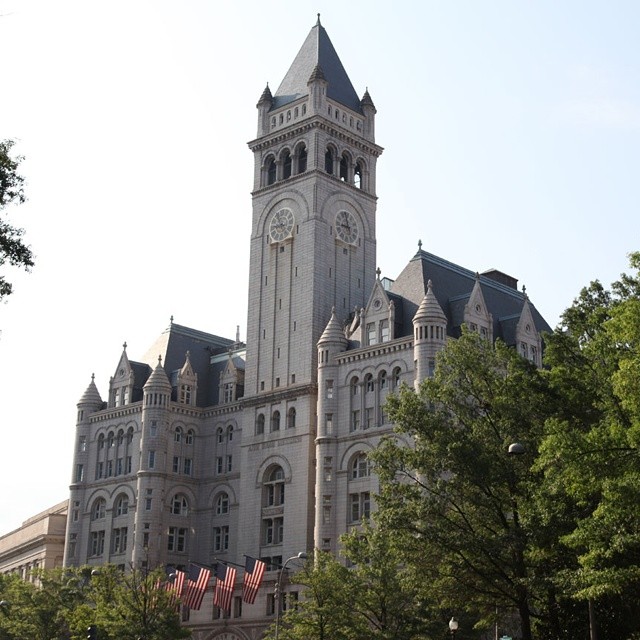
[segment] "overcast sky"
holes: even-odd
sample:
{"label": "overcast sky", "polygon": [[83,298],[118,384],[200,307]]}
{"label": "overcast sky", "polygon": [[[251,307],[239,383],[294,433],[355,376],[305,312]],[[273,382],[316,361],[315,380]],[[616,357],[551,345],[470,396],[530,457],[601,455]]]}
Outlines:
{"label": "overcast sky", "polygon": [[31,274],[11,273],[16,291],[0,308],[1,535],[19,526],[28,517],[68,497],[77,403],[94,374],[104,400],[125,340],[130,358],[139,359],[174,316],[175,322],[230,338],[246,335],[248,258],[253,160],[246,143],[257,135],[257,102],[268,81],[274,93],[320,12],[322,21],[359,95],[368,88],[377,108],[376,141],[386,149],[378,163],[378,263],[384,276],[395,278],[423,241],[423,249],[474,270],[500,269],[525,283],[530,298],[552,326],[584,285],[596,277],[608,284],[627,268],[627,253],[640,248],[640,47],[638,43],[640,3],[633,1],[476,1],[300,0],[223,2],[212,0],[0,0],[0,139],[15,138],[30,201],[8,213],[13,223],[25,228],[38,263]]}

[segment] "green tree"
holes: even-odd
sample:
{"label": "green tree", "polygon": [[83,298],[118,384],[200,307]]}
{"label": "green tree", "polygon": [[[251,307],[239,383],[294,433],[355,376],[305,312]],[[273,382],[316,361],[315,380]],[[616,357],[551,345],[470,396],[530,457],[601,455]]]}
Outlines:
{"label": "green tree", "polygon": [[446,626],[446,616],[440,615],[435,604],[431,607],[424,575],[416,565],[405,563],[405,541],[400,532],[392,532],[383,527],[374,527],[365,521],[361,527],[355,528],[342,537],[343,553],[351,566],[348,577],[353,597],[350,605],[354,614],[360,617],[364,625],[363,639],[394,640],[398,638],[409,640],[431,637],[439,637]]}
{"label": "green tree", "polygon": [[94,622],[97,626],[99,640],[174,640],[191,637],[190,630],[181,627],[178,609],[170,593],[164,590],[161,583],[165,576],[163,570],[149,573],[134,569],[125,573],[118,569],[113,565],[107,565],[100,568],[99,573],[92,578],[90,595],[95,607],[95,617]]}
{"label": "green tree", "polygon": [[[327,552],[317,552],[315,561],[308,561],[303,570],[295,574],[293,582],[304,587],[303,596],[295,608],[289,608],[282,617],[279,632],[279,640],[364,640],[365,627],[361,619],[353,615],[352,603],[356,596],[349,578],[349,570]],[[273,640],[275,636],[275,627],[271,627],[264,640]]]}
{"label": "green tree", "polygon": [[6,603],[0,612],[0,640],[85,640],[88,626],[94,624],[98,627],[98,640],[170,640],[190,637],[190,631],[181,627],[176,605],[161,584],[162,572],[148,575],[135,571],[125,574],[112,565],[104,565],[96,573],[90,568],[42,570],[35,573],[36,583],[27,582],[14,575],[0,576],[0,599]]}
{"label": "green tree", "polygon": [[[382,483],[378,500],[380,525],[408,535],[405,540],[405,562],[415,564],[426,575],[434,596],[457,612],[466,611],[478,629],[487,628],[495,619],[496,610],[516,613],[523,640],[539,637],[573,637],[561,628],[558,612],[561,605],[552,577],[568,560],[557,546],[558,529],[564,526],[565,510],[543,512],[537,491],[542,473],[532,468],[546,419],[553,414],[555,403],[543,373],[500,341],[493,345],[477,334],[465,331],[459,340],[450,341],[438,358],[434,377],[423,382],[417,394],[406,386],[387,402],[387,412],[399,436],[386,439],[372,456]],[[515,459],[507,455],[509,445],[515,441],[523,443],[529,454]]]}
{"label": "green tree", "polygon": [[[12,266],[23,267],[28,270],[34,265],[34,257],[29,246],[25,245],[22,239],[24,233],[23,229],[17,228],[10,224],[5,217],[7,207],[12,204],[21,204],[25,199],[23,185],[25,180],[17,172],[19,164],[23,158],[21,157],[11,158],[11,150],[14,143],[10,140],[0,141],[0,267],[8,264]],[[0,275],[0,299],[12,293],[12,286],[3,275]]]}
{"label": "green tree", "polygon": [[640,633],[636,612],[640,601],[640,489],[640,252],[630,255],[631,274],[625,274],[607,290],[597,280],[585,288],[562,316],[561,330],[548,339],[546,360],[550,366],[550,384],[556,395],[562,399],[557,414],[547,422],[538,468],[544,472],[546,493],[554,498],[571,501],[575,514],[575,525],[562,541],[578,555],[578,565],[561,576],[561,586],[578,599],[589,602],[603,637],[627,637],[630,632]]}

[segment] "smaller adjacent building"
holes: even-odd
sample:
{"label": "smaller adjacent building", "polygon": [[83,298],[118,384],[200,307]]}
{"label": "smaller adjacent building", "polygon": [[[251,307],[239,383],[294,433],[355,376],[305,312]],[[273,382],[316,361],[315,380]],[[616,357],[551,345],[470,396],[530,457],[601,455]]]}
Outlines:
{"label": "smaller adjacent building", "polygon": [[19,528],[0,537],[0,573],[18,573],[23,579],[33,581],[32,571],[39,568],[49,569],[62,566],[63,562],[68,505],[68,499],[28,519]]}

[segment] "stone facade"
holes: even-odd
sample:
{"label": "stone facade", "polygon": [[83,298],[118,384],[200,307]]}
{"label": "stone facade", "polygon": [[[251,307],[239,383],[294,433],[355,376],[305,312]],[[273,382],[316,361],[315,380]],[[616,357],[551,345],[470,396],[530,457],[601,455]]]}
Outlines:
{"label": "stone facade", "polygon": [[23,523],[21,527],[0,537],[0,573],[18,573],[23,579],[34,581],[33,570],[38,569],[49,569],[62,566],[65,541],[66,520],[68,504],[66,500],[30,518]]}
{"label": "stone facade", "polygon": [[[255,159],[246,345],[172,323],[140,361],[130,361],[125,344],[104,402],[93,381],[79,401],[65,565],[112,563],[137,566],[244,563],[244,554],[265,559],[270,567],[255,604],[241,606],[241,568],[231,614],[223,617],[207,597],[201,610],[190,614],[196,638],[255,639],[273,619],[275,569],[291,556],[317,548],[339,552],[339,536],[370,514],[378,487],[365,456],[391,428],[382,410],[386,396],[402,383],[414,385],[434,371],[436,353],[466,325],[492,340],[500,337],[540,365],[542,331],[550,329],[512,277],[493,270],[480,275],[419,249],[395,282],[376,274],[376,163],[383,150],[375,142],[375,107],[368,91],[359,99],[322,25],[315,24],[275,95],[267,87],[258,101],[258,134],[249,144]],[[285,605],[297,597],[294,587],[285,585]]]}

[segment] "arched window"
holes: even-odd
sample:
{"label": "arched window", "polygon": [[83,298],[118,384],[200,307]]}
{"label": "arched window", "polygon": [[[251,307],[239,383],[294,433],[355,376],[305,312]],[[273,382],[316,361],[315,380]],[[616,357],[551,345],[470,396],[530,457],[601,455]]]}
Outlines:
{"label": "arched window", "polygon": [[349,164],[350,158],[346,153],[342,155],[340,162],[340,179],[344,181],[349,181]]}
{"label": "arched window", "polygon": [[192,445],[194,441],[194,431],[191,429],[189,429],[186,434],[186,444],[188,445]]}
{"label": "arched window", "polygon": [[265,422],[265,417],[263,413],[259,413],[257,417],[256,422],[256,434],[259,435],[264,434]]}
{"label": "arched window", "polygon": [[355,377],[351,379],[350,388],[351,386],[351,396],[355,396],[359,395],[360,386],[359,385],[359,381],[358,377]]}
{"label": "arched window", "polygon": [[291,155],[289,151],[285,151],[282,157],[283,169],[283,179],[291,178],[292,173],[292,159]]}
{"label": "arched window", "polygon": [[224,440],[224,432],[221,426],[217,430],[217,432],[216,439],[218,444],[222,444]]}
{"label": "arched window", "polygon": [[122,445],[124,442],[124,432],[121,428],[118,432],[117,437],[117,442],[118,446]]}
{"label": "arched window", "polygon": [[358,189],[362,189],[362,178],[363,174],[361,162],[356,162],[354,169],[354,184]]}
{"label": "arched window", "polygon": [[127,432],[127,443],[129,446],[132,442],[133,438],[133,429],[134,428],[130,427]]}
{"label": "arched window", "polygon": [[171,509],[171,513],[175,515],[179,515],[184,516],[188,515],[188,502],[186,497],[182,494],[178,494],[172,499]]}
{"label": "arched window", "polygon": [[333,175],[334,170],[333,165],[334,163],[332,149],[327,149],[325,156],[325,171],[329,174]]}
{"label": "arched window", "polygon": [[180,443],[182,440],[183,432],[182,428],[178,426],[175,430],[174,434],[174,438],[175,442]]}
{"label": "arched window", "polygon": [[291,407],[288,412],[287,423],[287,427],[290,428],[295,428],[296,424],[296,411],[295,407]]}
{"label": "arched window", "polygon": [[350,475],[350,479],[357,479],[371,476],[370,475],[370,467],[369,462],[367,456],[363,453],[358,453],[353,459],[351,464]]}
{"label": "arched window", "polygon": [[105,438],[104,434],[100,434],[98,438],[98,448],[100,449],[104,449],[105,443]]}
{"label": "arched window", "polygon": [[106,502],[104,498],[99,498],[94,501],[91,512],[91,519],[94,520],[104,519],[106,512]]}
{"label": "arched window", "polygon": [[397,367],[393,369],[392,376],[392,385],[394,389],[398,388],[400,384],[401,371],[400,367]]}
{"label": "arched window", "polygon": [[298,148],[297,155],[297,170],[298,174],[303,173],[307,170],[307,150],[305,145],[301,144]]}
{"label": "arched window", "polygon": [[223,515],[228,514],[229,510],[229,498],[227,493],[220,493],[217,498],[215,505],[215,509],[216,515]]}
{"label": "arched window", "polygon": [[379,387],[381,391],[386,390],[387,386],[387,374],[384,370],[380,372],[379,377]]}
{"label": "arched window", "polygon": [[108,448],[112,448],[114,445],[114,436],[113,432],[109,432],[108,436],[107,437],[107,444]]}
{"label": "arched window", "polygon": [[227,428],[227,439],[230,443],[232,441],[233,437],[233,426],[231,425],[230,424]]}
{"label": "arched window", "polygon": [[125,515],[128,513],[129,503],[129,499],[125,494],[121,494],[116,500],[115,507],[115,515],[118,516]]}
{"label": "arched window", "polygon": [[367,394],[373,392],[374,390],[374,383],[372,374],[367,374],[365,377],[365,390]]}
{"label": "arched window", "polygon": [[269,157],[266,163],[267,185],[273,185],[276,181],[276,165],[274,157]]}
{"label": "arched window", "polygon": [[265,507],[276,506],[284,504],[285,491],[284,472],[281,466],[274,466],[267,472],[265,480],[263,484],[264,490],[264,498],[263,503]]}
{"label": "arched window", "polygon": [[276,410],[276,411],[273,412],[272,416],[271,427],[271,431],[279,431],[280,429],[280,412]]}

